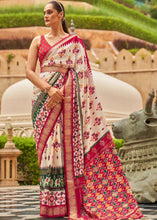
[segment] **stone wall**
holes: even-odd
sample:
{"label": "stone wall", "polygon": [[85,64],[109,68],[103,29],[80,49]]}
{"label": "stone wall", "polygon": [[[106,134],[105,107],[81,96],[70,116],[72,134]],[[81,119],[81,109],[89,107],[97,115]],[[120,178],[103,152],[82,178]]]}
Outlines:
{"label": "stone wall", "polygon": [[107,51],[104,51],[104,56],[97,54],[100,60],[100,67],[101,71],[107,74],[123,81],[131,85],[137,89],[140,93],[141,94],[143,99],[143,103],[145,103],[146,102],[148,93],[150,92],[152,88],[157,89],[157,51],[155,51],[153,55],[148,51],[144,49],[139,50],[134,57],[132,54],[126,50],[122,50],[115,58],[111,52]]}
{"label": "stone wall", "polygon": [[[126,50],[122,50],[116,57],[110,50],[104,49],[94,49],[95,55],[92,60],[90,60],[92,66],[97,63],[97,67],[100,71],[112,76],[125,82],[126,82],[136,88],[141,94],[143,99],[143,103],[145,103],[149,92],[152,88],[157,89],[157,50],[152,56],[148,50],[142,49],[136,53],[135,57],[129,52]],[[0,80],[1,84],[0,89],[0,101],[3,94],[6,89],[11,85],[20,80],[25,79],[26,75],[26,59],[21,55],[16,55],[9,61],[7,57],[0,55]],[[37,72],[39,72],[39,63],[37,66]],[[89,55],[93,53],[88,52]]]}
{"label": "stone wall", "polygon": [[[1,108],[1,102],[2,96],[5,90],[11,85],[17,82],[26,78],[26,59],[21,55],[17,55],[19,54],[15,55],[9,60],[7,56],[1,55],[0,56],[0,92],[0,110]],[[40,72],[39,68],[39,64],[38,62],[36,71]]]}

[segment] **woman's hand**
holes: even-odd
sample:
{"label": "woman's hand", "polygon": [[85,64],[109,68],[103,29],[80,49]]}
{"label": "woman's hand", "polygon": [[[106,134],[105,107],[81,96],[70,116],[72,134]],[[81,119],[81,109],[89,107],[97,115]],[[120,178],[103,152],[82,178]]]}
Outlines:
{"label": "woman's hand", "polygon": [[47,104],[47,108],[50,109],[54,107],[55,107],[56,104],[61,103],[64,97],[63,96],[63,90],[61,89],[62,90],[53,87],[52,86],[48,92],[49,98]]}

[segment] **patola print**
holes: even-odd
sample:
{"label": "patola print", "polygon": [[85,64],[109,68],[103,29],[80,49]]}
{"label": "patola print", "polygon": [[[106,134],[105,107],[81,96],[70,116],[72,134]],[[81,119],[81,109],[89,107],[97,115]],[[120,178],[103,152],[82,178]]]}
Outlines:
{"label": "patola print", "polygon": [[[102,219],[106,220],[127,219],[137,219],[143,216],[133,196],[129,185],[124,173],[109,131],[106,125],[106,122],[101,104],[97,96],[88,59],[84,45],[80,38],[72,35],[68,35],[57,43],[51,47],[43,35],[41,38],[39,52],[39,57],[41,69],[40,77],[45,80],[55,88],[63,88],[64,99],[62,103],[58,103],[53,109],[47,109],[46,105],[48,98],[47,94],[35,87],[34,88],[32,117],[35,132],[34,132],[40,169],[40,215],[47,217],[58,217],[68,215],[69,219]],[[56,71],[52,71],[50,67],[66,68],[68,72]]]}

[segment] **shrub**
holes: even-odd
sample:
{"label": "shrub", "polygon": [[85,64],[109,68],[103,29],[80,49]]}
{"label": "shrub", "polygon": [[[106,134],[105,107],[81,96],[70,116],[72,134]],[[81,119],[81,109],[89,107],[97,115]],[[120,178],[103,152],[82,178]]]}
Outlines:
{"label": "shrub", "polygon": [[[39,168],[35,142],[33,138],[34,137],[29,138],[23,137],[13,137],[13,141],[18,149],[22,151],[22,153],[18,158],[18,173],[23,174],[24,180],[19,184],[28,185],[35,185],[39,183]],[[7,137],[5,136],[0,136],[0,148],[3,148],[5,144],[7,141]]]}
{"label": "shrub", "polygon": [[7,141],[7,136],[6,135],[4,136],[0,136],[0,149],[2,149]]}
{"label": "shrub", "polygon": [[[77,15],[74,15],[70,14],[72,15],[67,15],[66,18],[69,24],[70,24],[72,18],[74,21],[76,29],[77,28],[87,29],[108,30],[116,30],[120,32],[125,33],[132,36],[155,43],[157,43],[156,33],[152,32],[152,33],[148,30],[136,25],[137,24],[132,24],[126,21],[119,18],[113,17],[96,16],[82,15],[79,16],[79,20]],[[24,13],[22,14],[12,14],[6,15],[4,14],[0,15],[0,28],[19,27],[40,26],[45,26],[42,13]]]}
{"label": "shrub", "polygon": [[122,139],[117,139],[113,138],[113,141],[117,151],[118,152],[121,147],[123,147],[125,141]]}
{"label": "shrub", "polygon": [[[39,184],[39,171],[38,158],[37,158],[35,142],[33,138],[34,137],[29,138],[23,137],[13,137],[13,142],[14,142],[16,147],[22,151],[22,153],[18,158],[18,171],[19,173],[23,173],[25,180],[20,183],[20,184],[27,185],[34,185]],[[120,139],[116,139],[115,138],[113,139],[117,152],[122,146],[123,148],[124,140]],[[0,136],[0,149],[2,149],[7,141],[7,136]]]}
{"label": "shrub", "polygon": [[0,17],[0,28],[6,28],[17,27],[21,27],[38,26],[43,26],[45,25],[43,15],[42,13],[16,13],[18,14],[13,13],[11,14],[1,14]]}
{"label": "shrub", "polygon": [[[139,48],[136,48],[132,49],[127,50],[133,54],[131,55],[134,55],[141,49]],[[155,51],[149,50],[148,50],[152,55],[154,52]]]}
{"label": "shrub", "polygon": [[157,5],[156,5],[152,7],[151,7],[149,12],[152,18],[157,19]]}
{"label": "shrub", "polygon": [[153,43],[157,43],[156,33],[150,33],[150,31],[142,28],[139,26],[138,26],[131,24],[130,23],[119,18],[112,17],[108,17],[96,16],[94,17],[85,15],[83,16],[79,16],[79,20],[78,17],[75,15],[67,15],[66,17],[68,21],[69,24],[70,22],[70,20],[73,19],[76,28],[88,29],[107,30],[115,30],[129,35],[134,36],[141,39],[149,41]]}
{"label": "shrub", "polygon": [[139,50],[139,48],[136,48],[132,49],[127,50],[133,54],[131,55],[135,55]]}
{"label": "shrub", "polygon": [[[137,21],[141,23],[141,25],[145,24],[146,26],[146,24],[152,27],[156,28],[157,23],[156,20],[154,20],[139,12],[134,9],[133,9],[126,7],[123,5],[113,1],[114,0],[101,0],[101,2],[98,1],[100,7],[104,5],[109,11],[110,9],[112,13],[114,11],[116,12],[117,10],[122,19],[130,19],[128,20],[133,19],[135,21]],[[88,0],[89,3],[90,0]]]}
{"label": "shrub", "polygon": [[[76,27],[81,28],[95,29],[102,30],[113,30],[120,31],[127,34],[155,43],[157,42],[156,38],[157,30],[156,32],[157,21],[142,14],[121,4],[119,4],[113,0],[103,0],[99,1],[95,0],[86,0],[86,2],[91,3],[97,6],[98,10],[95,9],[87,11],[85,10],[79,10],[75,8],[70,9],[70,6],[66,11],[66,17],[70,25],[70,19],[75,17],[75,23]],[[17,14],[17,8],[6,9],[6,14],[4,10],[0,11],[0,28],[18,27],[39,26],[44,26],[44,20],[42,11],[44,6],[41,6],[37,8],[29,8],[26,14],[26,8],[21,8]],[[119,1],[130,1],[128,0],[116,0]]]}
{"label": "shrub", "polygon": [[133,0],[113,0],[119,3],[123,4],[128,7],[130,7],[128,6],[134,7],[135,3],[135,1]]}
{"label": "shrub", "polygon": [[36,5],[35,7],[33,6],[28,6],[28,7],[20,5],[14,5],[9,7],[5,6],[7,7],[0,7],[0,14],[4,14],[15,13],[22,13],[31,12],[29,13],[39,12],[41,13],[42,12],[44,8],[44,4],[42,5]]}
{"label": "shrub", "polygon": [[146,42],[142,42],[138,40],[132,40],[116,39],[118,40],[114,40],[113,43],[115,46],[119,51],[123,49],[127,49],[128,50],[132,49],[137,48],[137,49],[144,48],[148,50],[154,51],[157,50],[157,45],[153,44],[149,44]]}

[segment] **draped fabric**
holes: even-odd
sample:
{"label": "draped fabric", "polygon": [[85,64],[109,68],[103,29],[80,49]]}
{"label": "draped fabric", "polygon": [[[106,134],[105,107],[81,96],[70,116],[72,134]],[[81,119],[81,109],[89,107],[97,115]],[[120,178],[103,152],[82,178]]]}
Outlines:
{"label": "draped fabric", "polygon": [[[50,110],[47,110],[46,106],[48,95],[34,86],[32,116],[37,152],[40,169],[40,215],[47,217],[56,217],[68,215],[69,219],[103,219],[107,220],[122,219],[137,219],[143,216],[133,196],[129,185],[124,173],[105,120],[104,113],[99,98],[96,93],[91,71],[88,59],[84,45],[80,37],[69,35],[53,46],[49,45],[44,36],[41,36],[41,40],[39,50],[39,59],[41,67],[40,77],[46,81],[55,88],[63,88],[64,94],[63,102],[58,104]],[[53,71],[53,67],[63,68],[67,68],[66,74],[61,71]]]}

